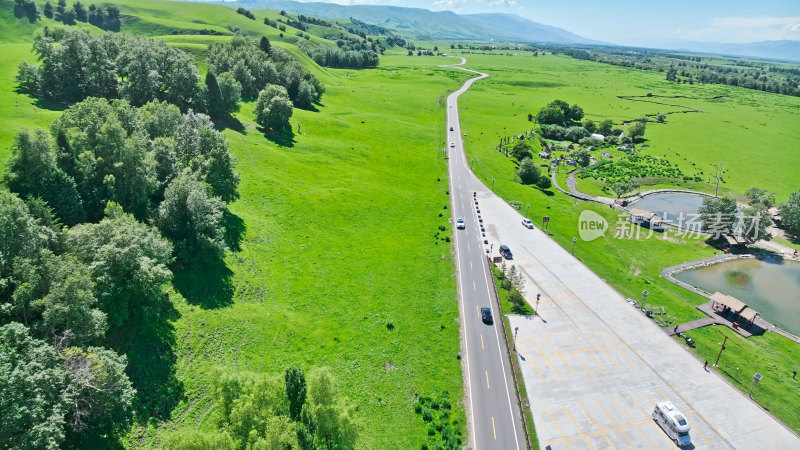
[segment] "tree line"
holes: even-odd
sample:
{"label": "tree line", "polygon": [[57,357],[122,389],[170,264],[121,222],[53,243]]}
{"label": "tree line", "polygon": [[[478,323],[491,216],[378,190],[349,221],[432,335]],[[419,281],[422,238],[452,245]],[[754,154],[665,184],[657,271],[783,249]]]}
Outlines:
{"label": "tree line", "polygon": [[302,50],[308,55],[318,64],[325,67],[344,68],[361,69],[378,67],[379,59],[378,53],[372,50],[346,50],[338,48],[331,48],[327,47],[312,49],[306,47]]}
{"label": "tree line", "polygon": [[208,116],[190,111],[182,114],[177,106],[155,100],[137,108],[126,101],[91,97],[68,108],[48,130],[21,130],[15,137],[5,175],[6,190],[0,188],[0,386],[0,402],[9,420],[0,421],[0,446],[21,442],[37,447],[55,448],[67,442],[78,447],[90,439],[114,439],[128,429],[135,410],[161,414],[172,407],[165,398],[177,389],[170,384],[170,363],[163,353],[172,306],[164,288],[172,279],[172,268],[198,267],[221,259],[226,249],[224,219],[227,203],[238,197],[238,177],[233,170],[235,163],[223,135],[215,130]]}
{"label": "tree line", "polygon": [[327,449],[351,449],[355,447],[358,435],[358,427],[353,417],[353,410],[348,401],[337,393],[332,375],[324,368],[312,370],[307,377],[301,369],[287,368],[282,377],[248,373],[234,374],[218,371],[213,378],[214,382],[211,387],[215,413],[211,420],[218,428],[212,432],[201,432],[193,429],[171,433],[166,437],[166,448],[181,450],[208,448],[227,450],[240,449],[297,449],[304,450]]}

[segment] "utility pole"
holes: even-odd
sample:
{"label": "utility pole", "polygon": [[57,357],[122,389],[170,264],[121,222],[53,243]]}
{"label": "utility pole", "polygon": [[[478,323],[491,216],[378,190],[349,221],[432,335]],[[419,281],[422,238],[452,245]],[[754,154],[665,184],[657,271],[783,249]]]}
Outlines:
{"label": "utility pole", "polygon": [[[727,340],[730,339],[727,335],[723,333],[718,330],[713,330],[723,336],[724,338],[723,342],[721,344],[721,348],[719,353],[714,364],[714,367],[718,367],[718,363],[720,359],[722,352],[725,350],[726,346]],[[740,348],[742,347],[740,346],[734,342],[731,342],[735,345]]]}

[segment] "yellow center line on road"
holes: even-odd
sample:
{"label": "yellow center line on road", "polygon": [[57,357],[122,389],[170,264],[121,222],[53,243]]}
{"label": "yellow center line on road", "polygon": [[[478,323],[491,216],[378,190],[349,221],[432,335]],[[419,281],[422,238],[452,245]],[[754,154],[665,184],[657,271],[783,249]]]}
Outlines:
{"label": "yellow center line on road", "polygon": [[487,389],[490,389],[489,377],[488,376],[488,371],[485,372],[486,376]]}
{"label": "yellow center line on road", "polygon": [[469,265],[470,263],[470,269],[473,269],[472,261],[470,259]]}
{"label": "yellow center line on road", "polygon": [[481,342],[482,349],[484,349],[484,342],[482,334],[480,334]]}
{"label": "yellow center line on road", "polygon": [[467,243],[468,252],[472,250],[471,249],[469,243]]}
{"label": "yellow center line on road", "polygon": [[494,440],[498,439],[497,438],[496,436],[495,421],[493,415],[491,419],[492,420],[492,424],[493,430]]}
{"label": "yellow center line on road", "polygon": [[477,288],[476,290],[476,284],[474,280],[473,281],[473,287],[476,292]]}

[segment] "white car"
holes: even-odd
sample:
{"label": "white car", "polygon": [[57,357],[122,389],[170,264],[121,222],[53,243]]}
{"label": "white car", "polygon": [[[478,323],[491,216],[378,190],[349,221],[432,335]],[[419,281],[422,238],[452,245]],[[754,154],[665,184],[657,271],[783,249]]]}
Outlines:
{"label": "white car", "polygon": [[526,227],[526,228],[533,229],[534,227],[533,222],[528,219],[527,218],[522,220],[522,225]]}
{"label": "white car", "polygon": [[462,217],[458,217],[456,221],[456,225],[457,229],[465,229],[465,223],[463,218]]}
{"label": "white car", "polygon": [[451,148],[455,148],[455,142],[451,142],[450,145]]}

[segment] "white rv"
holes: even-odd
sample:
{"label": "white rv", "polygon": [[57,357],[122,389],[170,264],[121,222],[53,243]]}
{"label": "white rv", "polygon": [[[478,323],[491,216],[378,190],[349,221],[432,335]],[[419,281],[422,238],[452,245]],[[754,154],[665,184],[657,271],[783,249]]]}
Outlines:
{"label": "white rv", "polygon": [[653,419],[675,443],[679,447],[687,446],[691,444],[691,439],[689,433],[690,427],[684,415],[669,401],[663,401],[656,404],[652,416]]}

